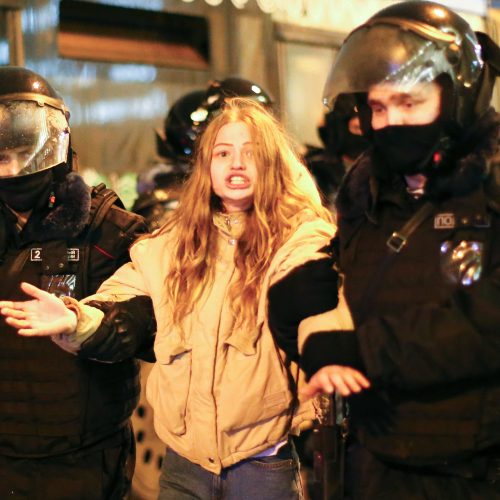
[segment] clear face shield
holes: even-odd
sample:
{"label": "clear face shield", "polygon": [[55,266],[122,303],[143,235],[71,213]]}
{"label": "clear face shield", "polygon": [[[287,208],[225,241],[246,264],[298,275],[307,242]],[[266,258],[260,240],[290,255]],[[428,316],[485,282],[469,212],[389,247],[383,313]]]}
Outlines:
{"label": "clear face shield", "polygon": [[342,46],[325,85],[323,101],[332,110],[336,99],[342,93],[366,93],[378,84],[393,86],[398,92],[411,93],[416,87],[433,81],[442,74],[449,75],[455,88],[467,92],[479,78],[483,64],[480,53],[480,47],[476,39],[466,37],[462,38],[458,33],[446,33],[429,26],[398,20],[397,24],[389,19],[387,21],[364,25],[353,32],[346,40]]}
{"label": "clear face shield", "polygon": [[27,100],[0,101],[0,178],[22,177],[42,171],[67,161],[70,135],[69,125],[63,111],[48,105],[41,105],[36,102]]}

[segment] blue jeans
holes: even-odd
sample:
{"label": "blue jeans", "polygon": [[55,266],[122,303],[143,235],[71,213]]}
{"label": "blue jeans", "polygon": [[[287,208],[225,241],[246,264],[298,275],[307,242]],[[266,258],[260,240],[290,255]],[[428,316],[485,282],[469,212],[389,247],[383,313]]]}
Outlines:
{"label": "blue jeans", "polygon": [[212,473],[178,455],[173,451],[168,449],[162,465],[159,500],[185,500],[189,499],[214,500],[304,500],[303,491],[300,476],[298,458],[290,443],[282,448],[277,456],[248,459],[222,470],[220,476]]}

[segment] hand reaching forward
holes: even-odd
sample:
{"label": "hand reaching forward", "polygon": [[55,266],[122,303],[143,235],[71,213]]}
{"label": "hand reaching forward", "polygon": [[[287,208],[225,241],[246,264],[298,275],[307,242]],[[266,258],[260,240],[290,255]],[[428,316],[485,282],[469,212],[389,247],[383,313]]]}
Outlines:
{"label": "hand reaching forward", "polygon": [[6,317],[6,323],[17,329],[20,335],[29,336],[46,336],[72,333],[76,330],[77,320],[76,314],[67,308],[61,299],[30,284],[26,283],[21,283],[21,288],[25,293],[33,298],[33,300],[23,301],[0,301],[0,313]]}
{"label": "hand reaching forward", "polygon": [[313,375],[306,386],[301,391],[301,395],[308,399],[322,393],[330,394],[336,392],[345,397],[361,391],[370,387],[370,382],[362,373],[355,369],[350,367],[337,365],[330,365],[323,367]]}

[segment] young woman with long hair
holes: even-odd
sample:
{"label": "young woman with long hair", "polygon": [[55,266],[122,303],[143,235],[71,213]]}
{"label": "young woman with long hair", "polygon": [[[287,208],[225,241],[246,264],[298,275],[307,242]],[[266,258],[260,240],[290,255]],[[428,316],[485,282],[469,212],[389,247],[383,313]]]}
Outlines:
{"label": "young woman with long hair", "polygon": [[[287,437],[315,415],[311,402],[301,403],[297,398],[298,370],[277,348],[267,322],[267,292],[270,286],[309,261],[326,258],[324,250],[335,230],[329,212],[323,207],[315,184],[295,152],[295,148],[275,118],[253,101],[238,98],[230,99],[200,137],[191,176],[186,183],[178,206],[161,229],[135,243],[131,249],[131,261],[103,284],[97,294],[80,302],[58,299],[25,283],[22,289],[34,299],[26,302],[0,302],[1,311],[21,335],[51,335],[63,348],[76,352],[101,334],[100,352],[138,343],[128,338],[126,332],[111,329],[104,338],[101,326],[109,322],[109,302],[125,305],[138,296],[151,297],[157,323],[155,346],[156,363],[147,382],[147,396],[155,411],[155,430],[167,446],[160,483],[160,498],[296,499],[302,497],[297,458]],[[109,337],[122,335],[120,342],[111,342]],[[108,304],[104,313],[99,302]]]}

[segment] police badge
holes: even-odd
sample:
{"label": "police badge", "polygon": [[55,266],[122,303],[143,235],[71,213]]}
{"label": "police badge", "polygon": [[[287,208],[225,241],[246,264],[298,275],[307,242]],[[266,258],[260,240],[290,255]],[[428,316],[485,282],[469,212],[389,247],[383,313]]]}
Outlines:
{"label": "police badge", "polygon": [[464,286],[469,286],[480,279],[482,272],[483,243],[476,241],[467,241],[463,240],[457,245],[451,241],[446,241],[442,243],[440,248],[441,258],[441,268],[444,275],[447,280],[452,283]]}

